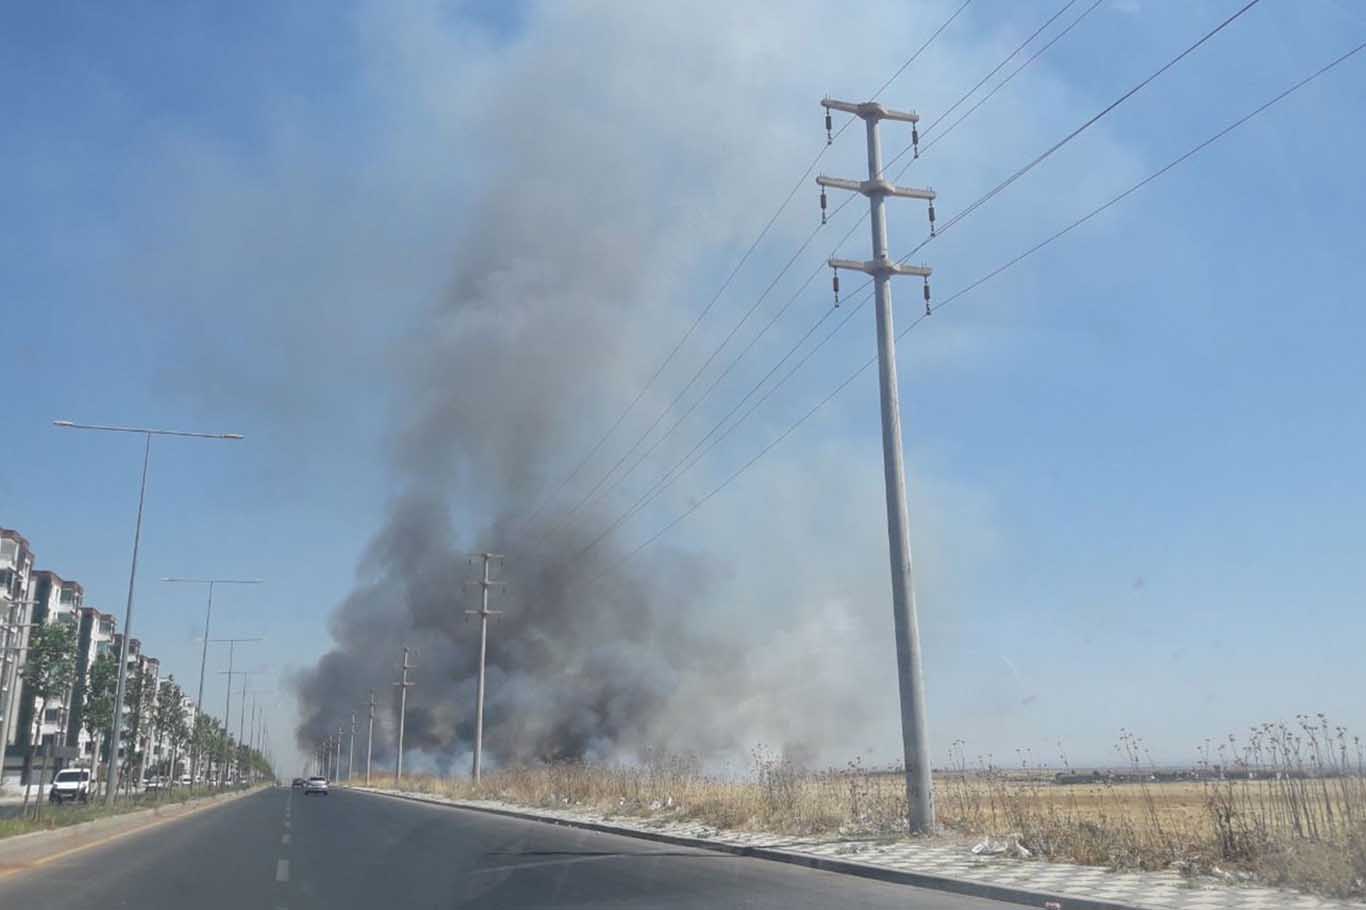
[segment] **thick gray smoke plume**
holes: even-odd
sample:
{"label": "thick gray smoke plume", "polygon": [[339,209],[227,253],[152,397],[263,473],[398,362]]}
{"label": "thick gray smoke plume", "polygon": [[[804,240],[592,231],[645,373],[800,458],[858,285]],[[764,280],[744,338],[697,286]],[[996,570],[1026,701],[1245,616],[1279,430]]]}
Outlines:
{"label": "thick gray smoke plume", "polygon": [[[745,66],[743,43],[656,74],[646,62],[652,38],[642,34],[641,59],[626,63],[632,79],[613,84],[580,55],[557,47],[527,53],[529,72],[500,82],[485,120],[469,125],[480,146],[507,151],[481,179],[452,260],[449,290],[399,351],[396,462],[401,492],[384,527],[363,552],[357,587],[331,617],[335,648],[295,679],[303,719],[296,735],[305,751],[345,722],[367,688],[378,691],[377,756],[391,751],[395,668],[404,645],[413,648],[416,667],[405,744],[439,766],[465,757],[472,743],[479,627],[463,611],[477,605],[471,551],[506,553],[507,589],[494,592],[494,606],[506,613],[490,626],[485,744],[493,762],[586,757],[629,758],[647,746],[720,754],[751,742],[759,716],[780,746],[797,747],[801,731],[823,726],[806,718],[810,704],[784,703],[747,650],[764,644],[709,630],[728,575],[725,563],[657,546],[626,562],[628,539],[608,537],[584,560],[575,556],[613,517],[594,507],[566,514],[577,496],[565,494],[527,523],[542,490],[553,486],[642,381],[698,302],[681,305],[677,274],[704,253],[695,238],[728,239],[731,228],[714,186],[743,186],[766,159],[743,156],[714,137],[755,128],[740,112],[700,108],[695,99],[737,77],[725,69]],[[644,129],[669,156],[641,156],[635,140]],[[602,457],[569,490],[578,494],[613,461]],[[696,195],[659,191],[696,174]],[[628,423],[613,441],[618,453],[640,426]],[[860,716],[852,698],[839,711],[845,723]],[[560,23],[590,42],[592,26]],[[641,410],[648,418],[664,401],[647,397]],[[546,89],[571,104],[542,104]]]}

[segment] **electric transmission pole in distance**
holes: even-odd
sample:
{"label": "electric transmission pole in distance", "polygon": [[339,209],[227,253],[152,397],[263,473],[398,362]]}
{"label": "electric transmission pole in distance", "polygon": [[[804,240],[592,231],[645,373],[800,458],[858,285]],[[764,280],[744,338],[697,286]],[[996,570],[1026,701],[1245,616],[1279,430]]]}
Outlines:
{"label": "electric transmission pole in distance", "polygon": [[403,744],[406,707],[406,690],[416,684],[408,680],[408,671],[415,668],[409,664],[409,650],[406,646],[403,650],[403,661],[401,667],[401,679],[392,685],[400,689],[400,704],[398,720],[398,732],[395,777],[396,788],[400,782],[403,756]]}
{"label": "electric transmission pole in distance", "polygon": [[481,772],[482,736],[485,690],[485,673],[488,616],[499,615],[503,611],[491,611],[488,607],[489,588],[505,583],[490,580],[489,568],[492,561],[504,559],[500,555],[482,552],[479,556],[482,560],[482,579],[467,584],[478,584],[481,588],[481,606],[479,610],[465,610],[466,615],[477,615],[480,619],[480,636],[476,711],[472,775],[474,782],[479,784]]}

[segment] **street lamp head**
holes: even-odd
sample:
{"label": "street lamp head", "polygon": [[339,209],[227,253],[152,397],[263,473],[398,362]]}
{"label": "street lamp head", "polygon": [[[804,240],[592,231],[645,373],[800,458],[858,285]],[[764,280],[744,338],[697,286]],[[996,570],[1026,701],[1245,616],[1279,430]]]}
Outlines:
{"label": "street lamp head", "polygon": [[178,577],[164,577],[159,580],[165,583],[223,584],[264,584],[264,579],[254,578],[239,579],[233,578],[200,578]]}
{"label": "street lamp head", "polygon": [[224,440],[240,440],[244,438],[241,434],[231,433],[216,433],[161,429],[151,427],[110,425],[79,423],[69,420],[54,420],[52,425],[63,428],[142,434],[148,436],[169,436]]}

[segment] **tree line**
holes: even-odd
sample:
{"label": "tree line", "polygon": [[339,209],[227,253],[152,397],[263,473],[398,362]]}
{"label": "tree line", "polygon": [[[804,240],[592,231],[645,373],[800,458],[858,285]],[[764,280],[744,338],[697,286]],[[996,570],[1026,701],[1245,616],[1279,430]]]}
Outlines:
{"label": "tree line", "polygon": [[[260,752],[237,742],[222,721],[199,711],[192,725],[186,716],[184,692],[171,674],[159,683],[151,669],[142,666],[128,674],[125,684],[127,747],[123,751],[118,776],[120,790],[126,794],[150,772],[166,779],[179,780],[189,761],[195,761],[206,780],[210,765],[225,782],[229,764],[236,766],[239,777],[248,772],[266,777],[272,773],[268,762]],[[71,624],[58,623],[39,626],[32,630],[21,675],[37,707],[25,754],[25,804],[29,799],[33,776],[33,760],[48,707],[53,702],[69,709],[62,712],[56,742],[64,745],[70,737],[71,708],[79,707],[79,723],[89,742],[96,744],[91,751],[92,780],[99,780],[98,768],[106,765],[112,744],[107,741],[113,718],[118,676],[118,658],[112,651],[98,654],[82,681],[77,664],[77,636]],[[169,751],[148,765],[148,755],[140,747],[145,738]],[[41,749],[40,781],[47,782],[49,749]]]}

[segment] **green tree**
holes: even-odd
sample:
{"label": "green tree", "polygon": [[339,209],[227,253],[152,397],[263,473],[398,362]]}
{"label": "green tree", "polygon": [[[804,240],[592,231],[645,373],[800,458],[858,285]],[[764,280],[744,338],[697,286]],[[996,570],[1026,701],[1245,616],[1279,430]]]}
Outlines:
{"label": "green tree", "polygon": [[193,731],[191,737],[192,746],[198,756],[198,769],[197,774],[202,774],[205,780],[210,780],[209,765],[220,754],[217,747],[218,741],[218,726],[215,720],[208,715],[201,712],[196,715]]}
{"label": "green tree", "polygon": [[[175,756],[178,743],[175,734],[177,724],[184,725],[182,705],[183,699],[183,692],[171,674],[157,687],[150,716],[150,727],[155,743],[167,744],[171,747],[167,767],[164,772],[165,777],[175,776]],[[164,773],[159,767],[158,773]]]}
{"label": "green tree", "polygon": [[[46,624],[34,628],[29,637],[26,660],[21,673],[28,690],[39,702],[35,723],[35,733],[29,737],[26,765],[32,767],[32,751],[41,728],[49,700],[61,698],[74,683],[76,641],[71,627],[66,624]],[[25,794],[26,803],[32,783],[32,774],[29,774]],[[47,756],[45,751],[41,776],[46,774]]]}
{"label": "green tree", "polygon": [[106,732],[111,725],[114,698],[117,681],[117,659],[113,654],[107,652],[98,654],[88,671],[82,719],[82,726],[92,744],[92,765],[96,770],[100,766]]}
{"label": "green tree", "polygon": [[144,751],[141,747],[141,741],[146,732],[149,718],[153,711],[157,684],[156,675],[144,664],[128,676],[125,685],[125,703],[129,712],[127,727],[128,743],[120,773],[124,788],[127,792],[142,775]]}
{"label": "green tree", "polygon": [[191,732],[189,723],[182,708],[177,714],[168,732],[172,748],[171,775],[177,779],[182,776],[182,772],[177,766],[177,761],[184,763],[184,756],[191,741]]}

